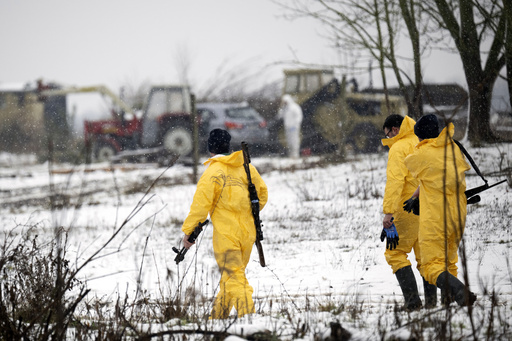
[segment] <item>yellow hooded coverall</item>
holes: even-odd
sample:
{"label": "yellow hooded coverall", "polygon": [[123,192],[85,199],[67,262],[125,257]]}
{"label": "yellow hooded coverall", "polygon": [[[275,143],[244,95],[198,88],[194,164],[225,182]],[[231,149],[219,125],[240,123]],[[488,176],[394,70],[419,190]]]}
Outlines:
{"label": "yellow hooded coverall", "polygon": [[419,181],[411,175],[404,162],[406,157],[414,151],[414,147],[418,144],[419,140],[414,133],[414,126],[415,122],[412,118],[405,116],[400,127],[399,134],[389,139],[382,139],[382,144],[389,147],[387,170],[387,177],[383,203],[383,214],[393,214],[394,221],[399,237],[399,243],[394,250],[386,249],[385,254],[386,260],[391,267],[394,274],[400,269],[412,265],[407,256],[413,248],[414,250],[418,270],[421,266],[420,251],[418,240],[419,217],[413,214],[409,214],[403,210],[403,202],[410,198],[419,185]]}
{"label": "yellow hooded coverall", "polygon": [[419,240],[421,248],[422,275],[430,283],[436,286],[437,278],[442,272],[447,271],[457,277],[458,247],[464,230],[467,211],[465,172],[470,168],[458,146],[453,141],[454,126],[451,122],[447,127],[443,129],[437,138],[425,139],[418,144],[414,153],[405,158],[405,163],[411,174],[420,181],[420,217]]}
{"label": "yellow hooded coverall", "polygon": [[[244,272],[249,261],[256,234],[251,208],[248,189],[248,180],[243,165],[243,152],[239,151],[228,155],[218,155],[207,160],[204,164],[208,166],[198,183],[189,214],[183,223],[182,230],[186,235],[190,235],[199,222],[205,221],[209,213],[214,228],[213,233],[213,244],[214,254],[221,273],[219,288],[211,314],[212,319],[228,318],[231,310],[234,306],[239,317],[255,311],[254,304],[252,298],[253,289],[249,284]],[[260,211],[265,205],[268,198],[268,192],[267,187],[255,167],[250,164],[251,179],[256,188],[260,202]]]}

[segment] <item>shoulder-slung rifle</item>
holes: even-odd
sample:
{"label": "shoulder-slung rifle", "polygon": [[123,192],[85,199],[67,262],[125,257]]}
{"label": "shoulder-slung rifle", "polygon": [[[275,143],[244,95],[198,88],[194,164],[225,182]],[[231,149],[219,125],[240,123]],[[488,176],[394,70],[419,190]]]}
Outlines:
{"label": "shoulder-slung rifle", "polygon": [[[203,222],[199,222],[192,233],[190,235],[188,239],[189,243],[194,243],[197,238],[202,231],[204,226],[206,226],[209,222],[208,218]],[[187,253],[188,249],[184,247],[183,247],[180,252],[176,247],[172,247],[172,249],[177,255],[174,260],[177,264],[184,260],[185,254]]]}
{"label": "shoulder-slung rifle", "polygon": [[480,196],[476,194],[478,194],[493,187],[498,185],[507,181],[508,180],[503,180],[491,185],[488,184],[488,180],[486,180],[473,159],[461,143],[457,140],[453,140],[462,152],[468,159],[473,168],[477,174],[481,177],[485,184],[465,191],[466,196],[467,200],[467,204],[474,204],[480,202]]}
{"label": "shoulder-slung rifle", "polygon": [[255,243],[258,251],[260,265],[265,268],[265,260],[261,240],[263,240],[263,235],[261,227],[262,226],[259,214],[260,210],[259,198],[255,186],[252,182],[249,164],[250,164],[250,157],[247,142],[241,142],[244,160],[244,168],[247,175],[248,180],[248,184],[249,196],[251,203],[251,208],[255,226],[256,230],[256,239]]}

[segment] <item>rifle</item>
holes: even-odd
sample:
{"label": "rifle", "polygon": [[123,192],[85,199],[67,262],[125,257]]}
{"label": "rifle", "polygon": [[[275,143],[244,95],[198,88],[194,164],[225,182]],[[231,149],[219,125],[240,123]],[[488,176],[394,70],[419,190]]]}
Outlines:
{"label": "rifle", "polygon": [[[204,226],[206,226],[209,222],[208,218],[203,222],[199,222],[192,233],[190,235],[188,239],[189,243],[194,243],[197,238],[202,231]],[[187,253],[188,249],[184,247],[183,247],[180,252],[176,247],[172,247],[172,249],[177,255],[174,260],[177,264],[184,260],[185,254]]]}
{"label": "rifle", "polygon": [[247,175],[248,180],[248,184],[249,196],[251,203],[251,208],[255,226],[256,230],[256,239],[255,243],[258,251],[260,265],[265,268],[265,260],[261,240],[264,240],[263,235],[261,227],[262,226],[261,221],[259,215],[260,210],[259,199],[255,186],[252,182],[249,165],[250,163],[250,157],[247,142],[241,142],[244,160],[244,168]]}
{"label": "rifle", "polygon": [[473,188],[465,191],[465,192],[467,199],[467,203],[470,204],[478,203],[480,200],[480,196],[475,194],[481,193],[486,190],[498,185],[507,181],[508,180],[503,180],[489,186],[487,182],[484,185]]}
{"label": "rifle", "polygon": [[481,199],[479,195],[475,195],[491,188],[507,181],[508,180],[503,180],[499,182],[492,185],[488,185],[488,180],[486,180],[473,159],[461,143],[457,140],[453,140],[465,156],[466,156],[476,173],[481,177],[485,184],[465,191],[465,193],[467,200],[467,204],[474,204],[480,202]]}

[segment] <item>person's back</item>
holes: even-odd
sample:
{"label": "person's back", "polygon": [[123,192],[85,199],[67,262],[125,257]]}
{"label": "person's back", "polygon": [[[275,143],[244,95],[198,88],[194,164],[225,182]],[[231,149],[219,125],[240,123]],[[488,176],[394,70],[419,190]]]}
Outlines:
{"label": "person's back", "polygon": [[476,294],[466,290],[464,285],[457,277],[458,247],[464,231],[467,211],[465,173],[470,168],[458,146],[454,143],[452,138],[454,131],[453,123],[449,123],[440,134],[436,133],[438,126],[436,115],[427,115],[418,120],[415,126],[415,134],[421,139],[414,153],[406,158],[405,163],[413,176],[417,177],[420,182],[419,198],[420,208],[420,221],[419,238],[421,250],[422,274],[429,282],[440,288],[445,298],[445,303],[449,303],[451,299],[456,300],[459,305],[472,305],[476,299]]}
{"label": "person's back", "polygon": [[[208,166],[198,182],[197,189],[191,212],[185,221],[183,226],[188,227],[192,230],[196,221],[202,219],[193,214],[196,205],[201,214],[205,214],[203,207],[213,203],[214,207],[211,207],[211,219],[215,229],[218,233],[228,234],[232,233],[232,226],[239,226],[243,229],[248,231],[252,234],[255,230],[249,197],[248,186],[248,181],[243,164],[244,161],[242,151],[238,151],[228,155],[217,155],[209,159],[205,162]],[[266,203],[268,195],[266,185],[262,183],[260,175],[254,166],[250,164],[252,180],[260,197],[260,207],[262,208]],[[252,219],[245,219],[250,216]]]}
{"label": "person's back", "polygon": [[[210,132],[209,147],[212,157],[205,162],[208,167],[200,178],[189,213],[183,224],[182,229],[185,234],[184,243],[187,248],[193,244],[186,243],[190,234],[198,223],[204,221],[209,213],[213,226],[213,246],[215,257],[221,273],[219,288],[210,317],[214,319],[228,318],[232,307],[236,309],[239,317],[254,312],[254,304],[252,298],[253,289],[249,284],[245,275],[245,270],[250,258],[253,245],[256,239],[256,233],[249,196],[247,175],[243,166],[244,159],[242,150],[228,155],[230,138],[228,131],[216,129]],[[260,209],[265,206],[268,196],[267,188],[255,167],[250,164],[251,179],[259,195]]]}
{"label": "person's back", "polygon": [[437,138],[424,140],[419,143],[416,152],[405,161],[413,175],[419,179],[421,184],[420,197],[420,203],[428,203],[427,209],[421,212],[420,218],[422,223],[427,225],[438,224],[440,216],[444,217],[446,211],[448,227],[452,230],[457,230],[461,236],[464,228],[467,209],[466,197],[464,193],[466,189],[465,172],[470,168],[458,146],[452,141],[453,131],[453,123],[442,131]]}

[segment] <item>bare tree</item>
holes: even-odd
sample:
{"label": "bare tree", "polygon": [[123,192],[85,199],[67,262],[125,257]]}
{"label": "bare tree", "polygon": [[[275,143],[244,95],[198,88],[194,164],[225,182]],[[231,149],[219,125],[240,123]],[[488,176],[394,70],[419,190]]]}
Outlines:
{"label": "bare tree", "polygon": [[[284,0],[280,1],[275,1],[285,9],[288,14],[288,18],[293,19],[299,17],[312,17],[318,20],[328,27],[332,33],[329,38],[334,40],[334,46],[341,46],[345,49],[362,51],[367,58],[359,58],[356,70],[366,69],[368,59],[378,61],[379,68],[382,79],[384,91],[387,95],[388,80],[386,74],[386,69],[391,69],[395,75],[399,88],[407,103],[412,116],[419,117],[422,113],[422,95],[421,55],[430,45],[421,46],[421,37],[425,27],[422,23],[419,7],[420,2],[413,0],[346,0],[342,1],[324,0],[313,2],[305,0],[289,2]],[[414,77],[409,76],[403,67],[403,62],[406,58],[397,54],[397,48],[403,28],[407,32],[412,46],[413,56],[407,59],[414,63]],[[411,98],[408,89],[408,83],[412,85],[414,90]],[[341,65],[341,69],[349,69],[349,66]]]}
{"label": "bare tree", "polygon": [[[399,0],[399,4],[401,12],[401,15],[408,31],[413,53],[414,69],[414,75],[415,79],[414,86],[413,98],[408,100],[410,109],[412,109],[411,116],[418,118],[423,115],[423,107],[422,90],[423,86],[421,64],[421,58],[420,33],[418,26],[420,22],[419,17],[420,12],[418,4],[413,0]],[[403,82],[401,82],[399,77],[396,78],[399,79],[399,84],[402,93],[406,93]],[[400,72],[398,68],[394,67],[395,73],[399,76]]]}
{"label": "bare tree", "polygon": [[214,75],[205,81],[202,86],[197,89],[198,101],[236,102],[247,101],[249,97],[265,88],[269,80],[265,76],[270,68],[270,66],[260,66],[256,65],[257,57],[237,63],[227,58],[221,62],[215,71]]}
{"label": "bare tree", "polygon": [[490,112],[492,91],[496,80],[505,64],[505,39],[506,19],[501,0],[430,0],[424,2],[425,8],[440,28],[451,36],[457,52],[460,56],[468,87],[470,104],[469,117],[468,138],[474,143],[485,141],[493,141],[494,137],[490,127]]}
{"label": "bare tree", "polygon": [[[367,52],[367,56],[378,61],[385,89],[387,83],[384,70],[389,67],[394,71],[400,90],[408,104],[412,116],[419,117],[422,113],[422,80],[421,57],[424,52],[436,47],[440,47],[439,42],[450,38],[448,43],[461,58],[469,91],[470,103],[468,137],[473,142],[490,141],[494,139],[490,126],[491,97],[494,84],[500,72],[507,62],[507,78],[509,82],[509,91],[512,97],[512,8],[509,0],[428,0],[424,1],[410,0],[345,0],[341,1],[329,0],[310,1],[306,0],[291,1],[283,0],[275,0],[289,13],[289,18],[310,17],[317,19],[333,31],[332,36],[338,46]],[[400,29],[405,28],[412,47],[414,68],[414,81],[403,69],[402,57],[397,55],[395,50],[400,37]],[[413,94],[411,99],[404,78],[413,86]]]}
{"label": "bare tree", "polygon": [[189,47],[186,43],[182,42],[177,45],[174,54],[174,61],[176,70],[178,75],[178,79],[181,84],[186,85],[191,85],[190,73],[193,66],[193,57],[190,52]]}
{"label": "bare tree", "polygon": [[141,82],[139,82],[132,80],[126,80],[121,88],[121,92],[120,96],[123,101],[125,101],[127,105],[135,110],[142,110],[146,98],[149,92],[151,85],[148,79]]}

